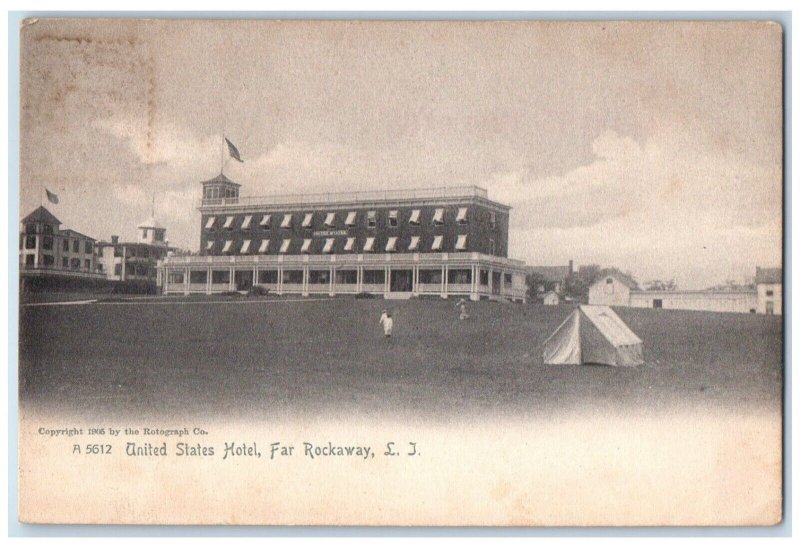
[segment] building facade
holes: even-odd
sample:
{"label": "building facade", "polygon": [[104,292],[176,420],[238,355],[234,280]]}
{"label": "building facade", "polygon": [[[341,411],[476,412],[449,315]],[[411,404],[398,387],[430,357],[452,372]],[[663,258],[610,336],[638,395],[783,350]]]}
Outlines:
{"label": "building facade", "polygon": [[98,278],[97,263],[96,240],[73,230],[61,228],[61,222],[45,207],[41,206],[21,220],[20,241],[20,272],[26,276],[41,275],[80,278]]}
{"label": "building facade", "polygon": [[601,273],[601,276],[589,287],[588,296],[588,304],[596,305],[617,306],[630,306],[630,299],[631,291],[635,289],[636,285],[629,278],[618,273]]}
{"label": "building facade", "polygon": [[782,268],[757,268],[755,280],[757,297],[757,311],[761,314],[771,314],[782,315]]}
{"label": "building facade", "polygon": [[107,279],[122,282],[133,282],[143,284],[149,284],[155,287],[158,278],[157,267],[160,260],[167,256],[170,250],[166,237],[166,229],[152,217],[137,226],[137,240],[130,242],[120,242],[118,236],[112,236],[110,242],[97,242],[99,270]]}
{"label": "building facade", "polygon": [[200,239],[200,256],[168,257],[161,262],[162,286],[167,293],[243,291],[259,284],[277,293],[320,294],[346,294],[369,293],[401,298],[419,295],[465,295],[475,299],[483,297],[524,301],[526,289],[524,263],[507,258],[510,207],[490,200],[485,190],[477,187],[245,197],[239,197],[240,185],[221,175],[202,184]]}
{"label": "building facade", "polygon": [[740,313],[756,313],[756,293],[751,290],[733,290],[729,291],[715,290],[670,290],[666,291],[630,291],[630,307],[655,308]]}

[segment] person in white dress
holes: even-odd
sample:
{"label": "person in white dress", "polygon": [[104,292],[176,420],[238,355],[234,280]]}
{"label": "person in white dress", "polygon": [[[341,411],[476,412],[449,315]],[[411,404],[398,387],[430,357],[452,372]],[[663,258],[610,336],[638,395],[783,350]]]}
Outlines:
{"label": "person in white dress", "polygon": [[379,323],[383,326],[385,337],[391,337],[393,325],[393,320],[391,314],[384,308]]}

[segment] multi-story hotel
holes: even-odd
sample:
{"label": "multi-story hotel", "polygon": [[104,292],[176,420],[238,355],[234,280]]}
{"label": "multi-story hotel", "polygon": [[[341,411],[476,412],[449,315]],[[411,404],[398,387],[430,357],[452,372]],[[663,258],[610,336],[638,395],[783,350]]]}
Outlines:
{"label": "multi-story hotel", "polygon": [[240,186],[223,175],[202,183],[200,239],[200,255],[165,257],[160,263],[159,273],[165,293],[246,291],[256,284],[279,294],[352,294],[367,293],[398,298],[423,295],[480,297],[525,301],[526,293],[524,262],[507,258],[510,207],[489,199],[486,190],[474,186],[404,190],[239,197]]}
{"label": "multi-story hotel", "polygon": [[90,279],[103,278],[98,272],[95,239],[70,229],[61,229],[61,222],[45,207],[41,206],[22,219],[20,237],[20,271],[24,278],[41,276],[66,278],[85,278]]}
{"label": "multi-story hotel", "polygon": [[111,242],[102,241],[97,243],[99,264],[108,279],[123,282],[134,282],[138,284],[150,284],[153,289],[156,285],[158,261],[174,249],[169,247],[166,238],[166,228],[152,217],[137,225],[137,241],[121,242],[117,236],[111,236]]}

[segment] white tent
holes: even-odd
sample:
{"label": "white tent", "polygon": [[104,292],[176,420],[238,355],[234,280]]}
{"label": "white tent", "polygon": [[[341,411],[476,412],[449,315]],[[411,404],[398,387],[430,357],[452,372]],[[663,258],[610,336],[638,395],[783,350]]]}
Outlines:
{"label": "white tent", "polygon": [[589,306],[581,305],[567,318],[545,342],[543,355],[544,363],[560,365],[601,364],[616,366],[635,366],[643,364],[643,343],[609,306]]}

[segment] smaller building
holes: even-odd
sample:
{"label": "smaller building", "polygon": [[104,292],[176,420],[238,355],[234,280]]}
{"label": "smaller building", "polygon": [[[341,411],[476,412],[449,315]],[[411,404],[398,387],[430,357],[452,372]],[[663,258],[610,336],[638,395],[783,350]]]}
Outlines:
{"label": "smaller building", "polygon": [[761,314],[771,314],[782,315],[782,268],[763,268],[757,267],[755,280],[757,297],[756,300],[757,311]]}
{"label": "smaller building", "polygon": [[756,313],[756,293],[750,289],[742,290],[665,290],[643,291],[630,291],[630,306],[641,308],[658,308],[703,311],[745,313]]}
{"label": "smaller building", "polygon": [[123,282],[133,282],[150,286],[155,289],[157,282],[157,265],[171,250],[166,239],[166,229],[152,217],[137,225],[137,242],[120,242],[118,236],[112,236],[110,242],[101,241],[97,243],[100,269],[107,279]]}
{"label": "smaller building", "polygon": [[542,303],[549,306],[556,305],[560,304],[561,298],[559,294],[555,291],[547,291],[542,297]]}
{"label": "smaller building", "polygon": [[534,285],[531,288],[533,292],[541,298],[545,294],[550,291],[560,294],[563,292],[566,279],[573,273],[573,262],[571,259],[567,265],[559,266],[526,266],[527,275],[533,278]]}
{"label": "smaller building", "polygon": [[638,289],[638,284],[629,276],[619,272],[606,270],[600,272],[596,281],[589,287],[588,298],[588,304],[595,305],[618,306],[630,306],[630,299],[631,291]]}

